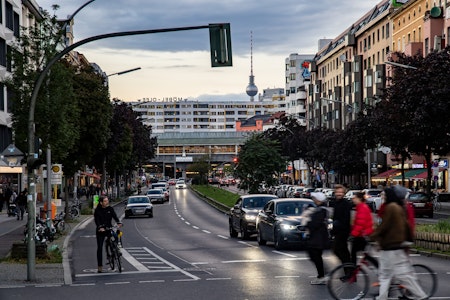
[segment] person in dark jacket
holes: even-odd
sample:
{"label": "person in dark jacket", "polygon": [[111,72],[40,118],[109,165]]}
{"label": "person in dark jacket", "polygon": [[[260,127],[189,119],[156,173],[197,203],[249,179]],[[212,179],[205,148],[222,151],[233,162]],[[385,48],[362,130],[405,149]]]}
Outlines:
{"label": "person in dark jacket", "polygon": [[102,268],[103,246],[105,238],[107,237],[109,232],[105,229],[112,227],[113,218],[120,228],[122,224],[116,214],[113,207],[109,206],[109,201],[108,197],[104,196],[99,199],[99,203],[95,210],[94,214],[94,218],[96,226],[97,253],[97,257],[98,273],[102,273]]}
{"label": "person in dark jacket", "polygon": [[23,217],[26,210],[27,202],[27,197],[28,193],[26,187],[17,197],[17,202],[18,208],[17,219],[18,221],[20,216],[20,220],[23,220]]}
{"label": "person in dark jacket", "polygon": [[344,186],[340,185],[335,185],[335,200],[333,216],[333,224],[332,235],[334,236],[333,247],[333,251],[335,255],[339,258],[342,264],[349,263],[351,259],[350,254],[348,247],[348,240],[350,232],[351,226],[350,222],[351,218],[351,212],[352,204],[344,198],[345,192]]}
{"label": "person in dark jacket", "polygon": [[318,285],[322,285],[326,284],[327,280],[325,276],[324,266],[322,256],[323,250],[327,248],[329,241],[328,228],[327,230],[328,210],[322,206],[327,201],[325,194],[321,192],[311,192],[311,197],[317,207],[309,208],[313,210],[310,216],[310,220],[306,226],[309,231],[309,239],[307,245],[307,251],[311,260],[314,264],[318,272],[317,278],[311,281],[311,284]]}

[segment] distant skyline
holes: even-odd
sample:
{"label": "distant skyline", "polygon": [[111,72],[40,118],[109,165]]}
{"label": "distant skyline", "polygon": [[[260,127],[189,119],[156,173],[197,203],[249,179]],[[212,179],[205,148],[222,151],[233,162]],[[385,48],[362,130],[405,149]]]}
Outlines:
{"label": "distant skyline", "polygon": [[[210,68],[209,36],[208,29],[114,38],[89,43],[74,50],[84,54],[89,61],[97,63],[107,75],[141,66],[141,70],[109,78],[111,96],[126,101],[134,101],[145,98],[184,98],[200,100],[250,100],[244,91],[249,83],[250,67],[250,31],[253,36],[253,73],[255,77],[255,83],[260,93],[267,88],[285,88],[284,60],[292,53],[305,54],[315,54],[318,50],[318,40],[325,38],[333,39],[381,2],[377,0],[354,1],[346,0],[339,1],[331,0],[304,1],[292,0],[279,1],[267,0],[233,0],[220,2],[205,0],[153,0],[150,5],[148,0],[96,0],[79,12],[75,18],[74,29],[75,42],[97,35],[114,32],[124,31],[206,25],[213,23],[231,23],[233,67]],[[56,15],[63,20],[88,1],[84,0],[36,0],[39,6],[53,14],[52,4],[60,5]]]}

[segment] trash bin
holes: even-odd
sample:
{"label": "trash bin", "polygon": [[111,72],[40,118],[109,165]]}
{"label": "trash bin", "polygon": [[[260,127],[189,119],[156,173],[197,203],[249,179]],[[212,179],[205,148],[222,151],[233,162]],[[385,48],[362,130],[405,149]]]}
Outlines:
{"label": "trash bin", "polygon": [[[52,208],[51,214],[51,218],[52,220],[55,219],[57,211],[57,207],[55,203],[52,202],[51,205],[51,210]],[[43,211],[45,217],[47,214],[47,202],[45,202],[44,205],[44,209],[42,210],[42,208],[41,209],[41,215]],[[41,216],[42,219],[42,215]]]}

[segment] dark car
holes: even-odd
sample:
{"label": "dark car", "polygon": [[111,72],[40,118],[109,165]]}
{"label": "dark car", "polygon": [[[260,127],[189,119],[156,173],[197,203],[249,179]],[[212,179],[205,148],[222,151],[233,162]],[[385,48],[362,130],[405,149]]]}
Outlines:
{"label": "dark car", "polygon": [[161,189],[151,189],[147,191],[146,196],[150,199],[151,203],[156,203],[154,202],[160,203],[164,203],[166,199],[166,197],[164,191]]}
{"label": "dark car", "polygon": [[132,216],[147,216],[150,218],[154,217],[153,216],[153,207],[151,203],[149,198],[146,196],[130,196],[127,201],[127,204],[125,210],[125,218],[128,218]]}
{"label": "dark car", "polygon": [[429,194],[421,192],[416,192],[418,193],[411,193],[407,199],[407,201],[411,203],[413,205],[416,218],[417,217],[421,217],[425,215],[431,218],[433,218],[433,203],[432,198]]}
{"label": "dark car", "polygon": [[259,210],[261,210],[268,201],[277,198],[277,196],[268,194],[253,194],[247,195],[240,196],[235,205],[231,209],[229,213],[229,231],[231,237],[237,237],[240,232],[242,239],[248,239],[251,235],[256,233],[256,217],[258,214]]}
{"label": "dark car", "polygon": [[276,199],[269,201],[259,213],[257,219],[257,237],[259,245],[264,245],[268,242],[273,242],[277,250],[282,249],[291,244],[304,245],[307,239],[308,233],[305,228],[301,224],[303,211],[308,208],[316,206],[311,199],[301,198],[284,198],[282,199]]}

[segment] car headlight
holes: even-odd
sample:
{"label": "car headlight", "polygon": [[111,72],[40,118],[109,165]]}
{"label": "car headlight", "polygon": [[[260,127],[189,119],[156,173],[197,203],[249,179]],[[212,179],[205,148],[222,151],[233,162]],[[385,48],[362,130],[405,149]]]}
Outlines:
{"label": "car headlight", "polygon": [[295,230],[297,226],[295,225],[285,224],[281,224],[281,229],[284,230]]}
{"label": "car headlight", "polygon": [[245,219],[248,221],[255,221],[256,220],[256,216],[254,215],[245,215]]}

